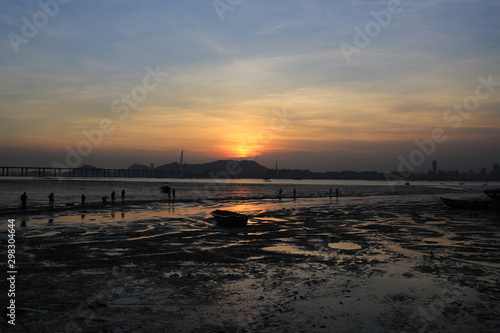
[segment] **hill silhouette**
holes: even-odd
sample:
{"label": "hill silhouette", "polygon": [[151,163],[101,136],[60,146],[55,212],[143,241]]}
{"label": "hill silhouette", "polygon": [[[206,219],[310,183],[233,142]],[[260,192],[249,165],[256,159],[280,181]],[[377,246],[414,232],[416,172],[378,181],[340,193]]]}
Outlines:
{"label": "hill silhouette", "polygon": [[274,174],[274,171],[265,167],[254,161],[244,160],[240,161],[230,160],[217,160],[219,161],[197,164],[183,164],[181,169],[180,164],[176,162],[159,166],[154,170],[159,170],[174,174],[178,177],[189,177],[212,178],[266,178]]}
{"label": "hill silhouette", "polygon": [[127,169],[128,170],[151,170],[151,168],[145,165],[135,164],[134,164]]}

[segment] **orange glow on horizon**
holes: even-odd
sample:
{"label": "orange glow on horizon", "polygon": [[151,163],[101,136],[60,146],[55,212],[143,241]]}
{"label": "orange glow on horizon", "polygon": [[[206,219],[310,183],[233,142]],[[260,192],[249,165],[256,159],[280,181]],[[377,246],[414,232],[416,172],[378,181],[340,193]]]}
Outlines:
{"label": "orange glow on horizon", "polygon": [[257,151],[254,147],[247,145],[242,145],[244,144],[241,145],[234,148],[233,156],[239,158],[246,158],[251,157],[256,155]]}
{"label": "orange glow on horizon", "polygon": [[221,143],[218,147],[221,154],[226,158],[232,158],[243,159],[263,154],[263,149],[264,147],[253,140],[251,136],[241,133],[235,134],[234,132],[223,138],[221,138]]}

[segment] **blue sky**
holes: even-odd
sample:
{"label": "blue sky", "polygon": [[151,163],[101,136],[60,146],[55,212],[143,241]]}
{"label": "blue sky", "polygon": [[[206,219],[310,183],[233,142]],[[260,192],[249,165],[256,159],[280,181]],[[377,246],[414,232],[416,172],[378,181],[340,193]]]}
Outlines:
{"label": "blue sky", "polygon": [[[368,45],[346,59],[340,45],[344,43],[355,46],[356,26],[364,32],[366,26],[377,24],[372,13],[387,13],[396,1],[264,1],[258,0],[224,1],[223,21],[212,1],[68,1],[2,1],[0,5],[0,101],[1,165],[50,165],[55,161],[67,164],[68,151],[84,147],[86,138],[81,131],[98,129],[101,119],[110,119],[115,127],[111,133],[104,133],[101,141],[79,156],[82,163],[108,167],[126,167],[132,163],[161,164],[177,160],[181,150],[185,150],[188,163],[233,157],[252,158],[270,167],[278,159],[283,167],[317,170],[396,170],[399,156],[408,157],[416,149],[415,140],[429,139],[434,128],[445,128],[449,137],[417,167],[426,171],[436,158],[444,168],[466,170],[487,167],[499,162],[498,145],[500,134],[500,85],[454,130],[442,115],[454,105],[473,95],[481,76],[500,83],[500,2],[491,0],[461,1],[447,0],[401,1],[396,14],[371,37]],[[142,84],[148,68],[160,68],[167,76],[122,119],[110,108],[113,102]],[[50,4],[54,15],[41,24],[36,34],[18,45],[17,54],[9,38],[13,33],[23,38],[23,17],[33,24],[34,16],[43,21],[43,9],[40,3]],[[278,127],[271,126],[277,108],[291,116]]]}

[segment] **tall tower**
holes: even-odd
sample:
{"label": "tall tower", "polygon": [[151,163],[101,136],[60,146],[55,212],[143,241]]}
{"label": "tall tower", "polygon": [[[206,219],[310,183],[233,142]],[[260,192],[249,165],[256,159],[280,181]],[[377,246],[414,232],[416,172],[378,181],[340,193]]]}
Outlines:
{"label": "tall tower", "polygon": [[437,174],[437,162],[435,159],[432,163],[432,173],[435,177]]}
{"label": "tall tower", "polygon": [[181,154],[179,166],[179,172],[180,172],[184,171],[182,170],[183,164],[183,150],[181,150]]}

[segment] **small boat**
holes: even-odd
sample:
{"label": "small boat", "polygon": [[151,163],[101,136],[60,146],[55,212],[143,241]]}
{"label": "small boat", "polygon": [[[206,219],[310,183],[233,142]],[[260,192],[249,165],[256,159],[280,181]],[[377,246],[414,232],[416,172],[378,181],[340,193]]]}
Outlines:
{"label": "small boat", "polygon": [[443,203],[452,208],[459,209],[483,210],[487,210],[489,209],[489,205],[492,201],[474,200],[464,200],[445,198],[441,197],[440,199],[444,202]]}
{"label": "small boat", "polygon": [[500,201],[493,201],[489,203],[489,207],[491,211],[497,212],[500,213]]}
{"label": "small boat", "polygon": [[225,210],[221,210],[217,209],[217,210],[210,212],[216,221],[220,226],[229,227],[241,227],[247,225],[248,217],[247,215],[242,214]]}
{"label": "small boat", "polygon": [[484,191],[485,194],[489,196],[492,200],[496,201],[500,201],[500,188],[495,188],[497,189],[488,189]]}
{"label": "small boat", "polygon": [[272,181],[268,178],[264,178],[263,181],[266,182],[270,182]]}
{"label": "small boat", "polygon": [[170,186],[166,185],[167,186],[161,186],[160,189],[163,193],[167,193],[169,194],[171,192],[172,188]]}

